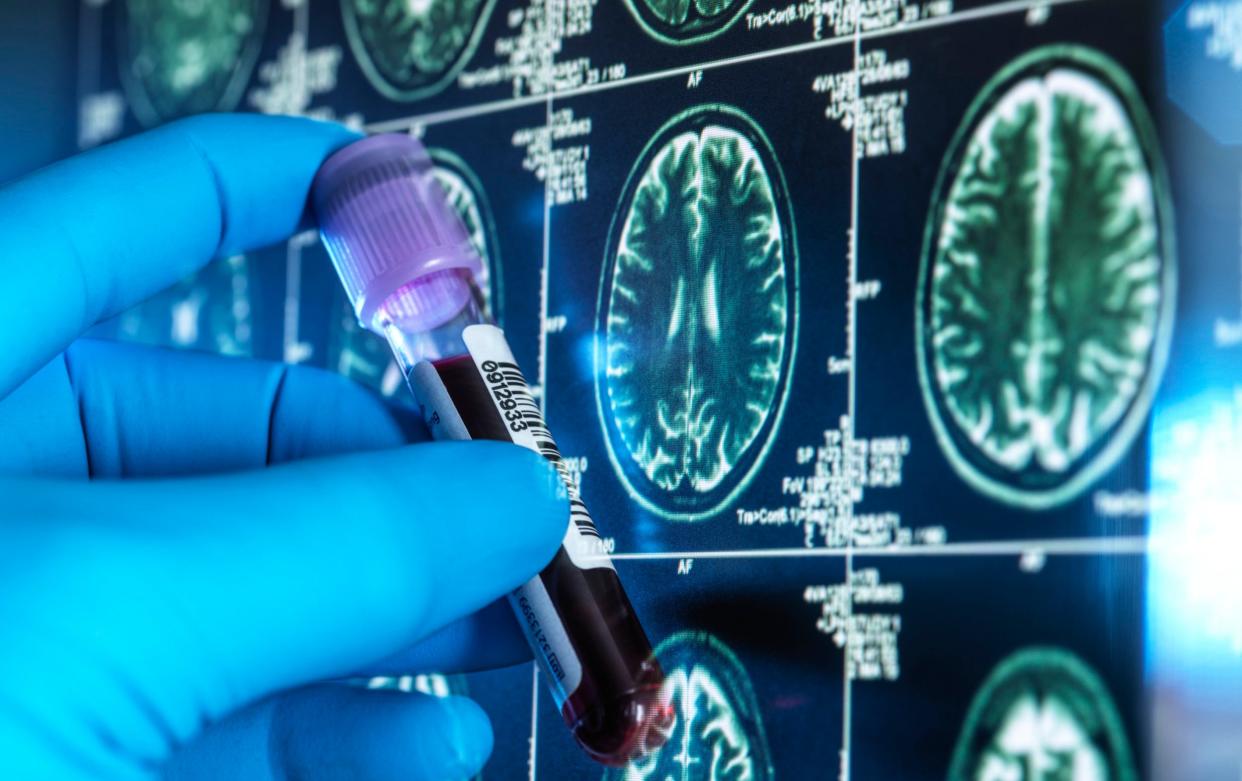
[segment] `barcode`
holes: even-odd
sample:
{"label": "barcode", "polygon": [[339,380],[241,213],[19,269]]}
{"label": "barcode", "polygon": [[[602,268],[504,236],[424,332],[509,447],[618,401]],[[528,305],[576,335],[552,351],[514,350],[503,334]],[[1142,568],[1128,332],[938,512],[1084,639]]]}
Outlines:
{"label": "barcode", "polygon": [[591,517],[574,484],[572,478],[532,396],[527,383],[518,366],[512,362],[496,361],[505,383],[512,392],[512,396],[539,453],[556,467],[564,482],[569,496],[571,519],[583,535],[601,539]]}

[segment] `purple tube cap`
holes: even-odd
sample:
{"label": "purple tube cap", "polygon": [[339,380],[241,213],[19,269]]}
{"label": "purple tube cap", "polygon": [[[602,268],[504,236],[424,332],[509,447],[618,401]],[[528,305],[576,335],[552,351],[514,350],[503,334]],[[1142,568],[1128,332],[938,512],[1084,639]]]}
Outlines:
{"label": "purple tube cap", "polygon": [[385,302],[425,276],[454,269],[467,269],[471,274],[437,274],[437,284],[420,285],[427,311],[408,311],[410,302],[399,308],[421,327],[432,328],[457,313],[453,306],[469,297],[469,277],[481,270],[482,262],[470,243],[468,231],[433,175],[431,158],[418,140],[406,135],[390,134],[369,137],[348,145],[327,159],[317,174],[312,187],[312,202],[320,227],[320,235],[362,325],[379,332],[386,317]]}

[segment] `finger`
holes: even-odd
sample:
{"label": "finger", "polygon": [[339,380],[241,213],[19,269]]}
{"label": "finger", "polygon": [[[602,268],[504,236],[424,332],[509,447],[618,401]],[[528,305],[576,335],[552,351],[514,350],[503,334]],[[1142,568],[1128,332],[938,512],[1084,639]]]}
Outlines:
{"label": "finger", "polygon": [[174,755],[162,774],[171,781],[213,781],[222,778],[250,781],[301,779],[308,781],[401,781],[465,779],[477,774],[492,751],[493,735],[488,717],[474,701],[459,696],[441,697],[390,690],[370,690],[338,685],[325,685],[293,691],[245,709],[212,726]]}
{"label": "finger", "polygon": [[[230,471],[324,455],[388,448],[428,436],[424,424],[412,410],[386,403],[374,393],[335,374],[312,368],[93,340],[78,340],[66,352],[66,363],[75,401],[70,410],[81,421],[91,475],[112,477],[169,476]],[[411,671],[465,671],[506,666],[530,660],[530,651],[506,601],[501,600],[442,629],[415,646],[366,670],[371,675],[404,674]]]}
{"label": "finger", "polygon": [[[0,259],[0,340],[0,398],[96,322],[146,298],[217,257],[269,244],[292,234],[302,216],[310,183],[322,159],[357,135],[341,126],[296,118],[249,115],[205,115],[182,120],[52,165],[0,191],[0,235],[4,235],[6,252]],[[36,329],[28,321],[33,311],[41,318]]]}
{"label": "finger", "polygon": [[71,413],[80,418],[91,476],[117,477],[190,475],[250,468],[316,456],[386,448],[428,437],[425,427],[414,411],[384,402],[378,395],[338,375],[312,368],[92,340],[78,340],[66,353],[66,364],[76,403]]}
{"label": "finger", "polygon": [[62,355],[55,358],[0,401],[0,431],[3,437],[0,447],[0,476],[33,475],[49,477],[82,477],[88,473],[81,421]]}
{"label": "finger", "polygon": [[43,660],[68,648],[91,648],[113,663],[97,673],[84,668],[74,680],[88,711],[127,701],[142,702],[144,711],[179,715],[168,731],[182,736],[194,731],[193,714],[218,715],[278,690],[348,674],[391,655],[506,594],[538,571],[553,555],[569,522],[565,489],[555,471],[538,455],[505,443],[465,442],[432,444],[295,463],[224,477],[146,481],[0,481],[14,523],[0,555],[0,620],[8,626],[44,626],[40,636],[58,639],[46,650],[20,643],[0,645],[0,663],[31,692],[65,688]]}
{"label": "finger", "polygon": [[424,672],[460,673],[501,668],[529,661],[533,655],[506,599],[501,599],[468,616],[453,622],[410,647],[357,671],[360,676],[398,676]]}

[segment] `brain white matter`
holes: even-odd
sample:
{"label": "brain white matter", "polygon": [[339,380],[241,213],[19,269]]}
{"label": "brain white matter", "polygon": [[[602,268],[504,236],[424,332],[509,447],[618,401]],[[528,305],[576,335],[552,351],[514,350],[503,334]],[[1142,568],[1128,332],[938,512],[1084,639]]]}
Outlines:
{"label": "brain white matter", "polygon": [[770,415],[780,383],[789,323],[785,273],[786,251],[780,216],[768,171],[750,139],[733,128],[710,124],[673,135],[651,157],[625,209],[607,301],[605,368],[608,407],[629,460],[656,489],[691,496],[717,490],[760,433]]}

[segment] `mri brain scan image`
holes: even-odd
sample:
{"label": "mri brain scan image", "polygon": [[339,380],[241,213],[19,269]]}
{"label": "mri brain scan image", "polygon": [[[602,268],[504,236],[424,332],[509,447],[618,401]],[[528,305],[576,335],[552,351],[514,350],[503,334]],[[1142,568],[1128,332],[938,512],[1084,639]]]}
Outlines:
{"label": "mri brain scan image", "polygon": [[952,761],[947,781],[1135,781],[1137,777],[1126,735],[1111,696],[1099,677],[1076,656],[1057,648],[1033,648],[1018,652],[1001,663],[989,676],[972,703]]}
{"label": "mri brain scan image", "polygon": [[120,16],[121,74],[134,113],[144,124],[153,125],[185,115],[235,108],[256,61],[267,19],[270,0],[125,0]]}
{"label": "mri brain scan image", "polygon": [[770,781],[773,777],[766,738],[757,700],[747,674],[734,654],[715,637],[703,632],[684,632],[669,637],[654,650],[666,674],[665,694],[674,707],[675,715],[666,743],[656,752],[623,768],[606,771],[604,781]]}
{"label": "mri brain scan image", "polygon": [[1122,455],[1143,420],[1162,371],[1169,342],[1176,267],[1164,176],[1149,118],[1126,74],[1106,58],[1081,47],[1058,46],[1036,50],[1007,67],[987,85],[972,106],[945,161],[928,223],[917,309],[919,368],[925,401],[942,446],[958,473],[985,494],[1021,506],[1047,507],[1072,499]]}
{"label": "mri brain scan image", "polygon": [[625,0],[633,16],[648,33],[657,39],[669,44],[683,44],[699,42],[719,35],[735,23],[753,0]]}
{"label": "mri brain scan image", "polygon": [[347,35],[353,53],[372,84],[388,98],[405,101],[415,100],[438,92],[450,82],[472,55],[495,0],[341,0]]}
{"label": "mri brain scan image", "polygon": [[602,345],[596,371],[597,397],[614,464],[633,495],[648,507],[674,520],[700,520],[719,510],[744,485],[763,456],[782,411],[794,350],[797,262],[792,216],[781,172],[759,128],[746,115],[727,107],[709,104],[680,114],[660,130],[636,163],[614,218],[600,291],[597,326]]}

